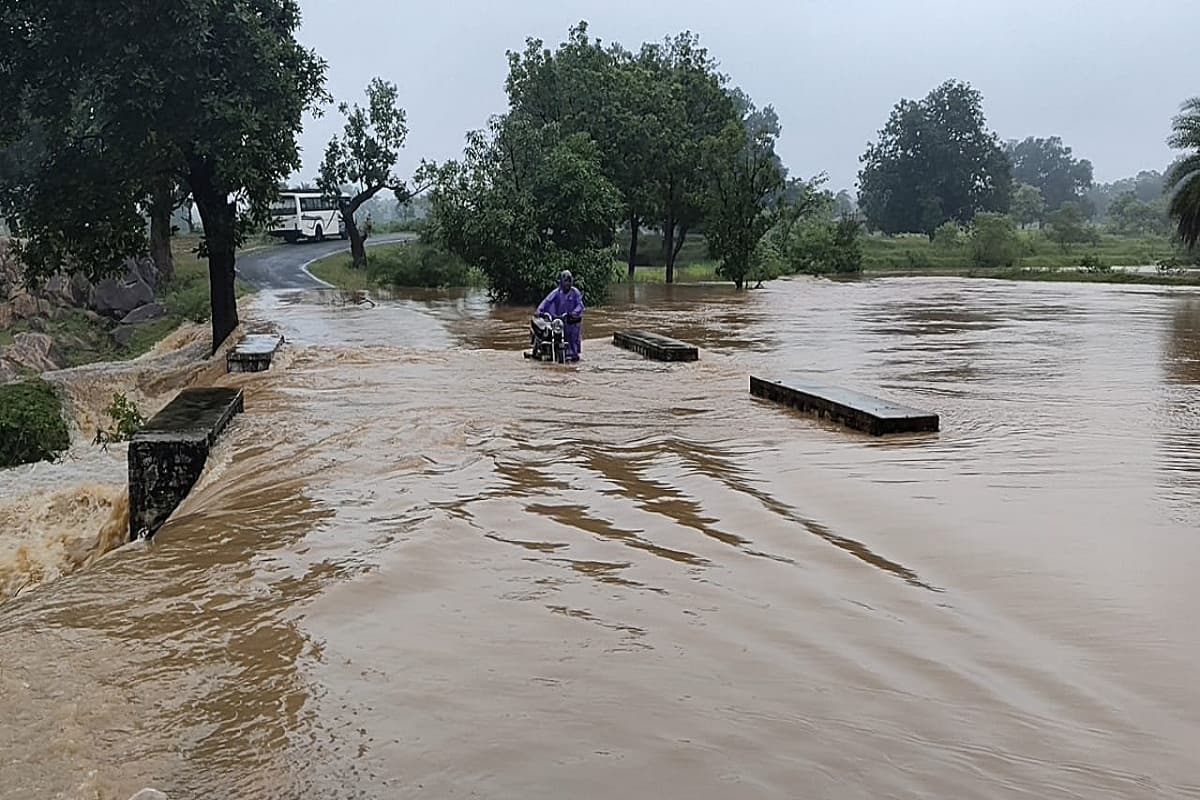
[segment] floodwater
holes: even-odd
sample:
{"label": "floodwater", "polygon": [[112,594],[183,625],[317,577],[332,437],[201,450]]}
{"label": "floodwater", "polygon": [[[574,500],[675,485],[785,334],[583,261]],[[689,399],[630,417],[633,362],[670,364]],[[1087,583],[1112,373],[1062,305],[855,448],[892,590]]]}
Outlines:
{"label": "floodwater", "polygon": [[[251,320],[274,322],[289,340],[285,359],[270,374],[190,378],[246,387],[246,404],[198,488],[152,543],[118,548],[0,604],[0,797],[122,798],[148,785],[175,797],[354,798],[1200,798],[1200,625],[1200,294],[1143,288],[903,279],[850,283],[798,280],[739,295],[720,287],[645,288],[588,317],[583,365],[558,368],[524,361],[525,314],[493,311],[477,296],[414,295],[366,309],[318,294],[261,296]],[[749,373],[829,382],[942,413],[942,433],[874,440],[751,399]],[[703,346],[700,363],[663,366],[612,348],[604,338],[625,325],[651,328]]]}

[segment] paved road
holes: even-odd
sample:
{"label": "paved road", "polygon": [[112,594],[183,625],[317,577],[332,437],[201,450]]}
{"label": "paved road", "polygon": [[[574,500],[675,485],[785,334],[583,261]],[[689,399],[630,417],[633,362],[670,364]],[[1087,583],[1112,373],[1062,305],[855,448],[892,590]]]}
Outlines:
{"label": "paved road", "polygon": [[[257,289],[304,289],[323,288],[326,286],[306,271],[307,267],[316,261],[330,254],[349,251],[349,242],[333,240],[321,243],[283,244],[266,247],[237,256],[236,266],[239,278]],[[368,247],[411,241],[417,237],[413,234],[396,234],[370,238],[367,243]]]}

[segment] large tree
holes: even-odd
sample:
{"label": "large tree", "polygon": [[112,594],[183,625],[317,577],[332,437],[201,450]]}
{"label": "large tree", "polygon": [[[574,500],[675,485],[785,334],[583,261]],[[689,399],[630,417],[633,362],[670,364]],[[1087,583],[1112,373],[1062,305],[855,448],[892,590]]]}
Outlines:
{"label": "large tree", "polygon": [[1184,103],[1181,112],[1173,121],[1173,133],[1169,141],[1172,147],[1185,151],[1183,156],[1171,169],[1167,177],[1167,185],[1171,193],[1168,211],[1177,224],[1178,235],[1188,247],[1195,247],[1200,240],[1200,97],[1194,97]]}
{"label": "large tree", "polygon": [[487,131],[471,132],[462,161],[451,161],[438,169],[431,197],[433,222],[429,235],[485,274],[494,301],[524,303],[537,301],[556,283],[559,270],[570,269],[590,301],[604,300],[612,273],[612,250],[606,243],[620,214],[620,195],[603,174],[599,149],[585,133],[563,134],[555,124],[540,125],[522,116],[493,118]]}
{"label": "large tree", "polygon": [[[351,247],[353,266],[363,269],[368,261],[364,241],[354,216],[360,208],[384,189],[390,190],[401,204],[408,202],[411,196],[407,183],[394,174],[393,170],[407,136],[406,115],[398,100],[398,88],[393,84],[375,77],[366,88],[367,108],[342,102],[338,109],[347,118],[342,135],[333,137],[329,143],[320,170],[319,187],[332,197],[339,197],[341,210]],[[343,198],[341,186],[352,184],[356,193],[347,199]]]}
{"label": "large tree", "polygon": [[759,111],[749,104],[743,121],[729,123],[719,137],[709,143],[705,153],[705,164],[710,184],[707,194],[705,230],[710,252],[721,261],[720,273],[741,289],[752,266],[752,258],[761,239],[775,221],[769,203],[784,187],[784,173],[774,147],[781,129],[775,111],[769,106]]}
{"label": "large tree", "polygon": [[1041,190],[1047,211],[1058,211],[1065,202],[1080,202],[1092,184],[1093,168],[1090,160],[1074,158],[1070,147],[1064,145],[1059,136],[1047,138],[1029,137],[1022,141],[1011,141],[1006,144],[1005,151],[1012,163],[1012,177],[1019,184],[1028,184]]}
{"label": "large tree", "polygon": [[1021,225],[1028,225],[1042,221],[1046,206],[1041,190],[1031,184],[1021,184],[1016,189],[1013,195],[1011,206],[1012,217]]}
{"label": "large tree", "polygon": [[717,71],[717,64],[700,45],[696,35],[686,32],[659,44],[645,44],[636,58],[652,87],[657,125],[650,146],[652,168],[649,177],[652,200],[661,221],[667,283],[673,282],[675,262],[687,236],[703,220],[709,183],[704,166],[704,152],[709,142],[738,120],[737,95],[725,89],[726,78]]}
{"label": "large tree", "polygon": [[949,80],[920,101],[903,100],[895,107],[877,142],[871,144],[861,159],[864,166],[860,173],[860,205],[871,226],[886,233],[920,232],[930,236],[947,219],[967,225],[979,211],[1008,211],[1012,192],[1011,166],[995,134],[987,130],[980,93],[965,83]]}
{"label": "large tree", "polygon": [[182,184],[191,193],[204,225],[203,251],[209,262],[214,351],[238,325],[235,291],[235,253],[251,221],[265,218],[280,179],[300,165],[296,138],[304,113],[323,99],[324,62],[295,40],[301,14],[297,0],[173,0],[168,9],[151,0],[116,0],[102,4],[63,0],[31,0],[0,5],[0,145],[41,136],[33,179],[21,187],[0,186],[0,203],[20,229],[22,259],[33,278],[63,269],[97,275],[119,273],[127,256],[147,252],[145,220],[139,211],[160,186]]}

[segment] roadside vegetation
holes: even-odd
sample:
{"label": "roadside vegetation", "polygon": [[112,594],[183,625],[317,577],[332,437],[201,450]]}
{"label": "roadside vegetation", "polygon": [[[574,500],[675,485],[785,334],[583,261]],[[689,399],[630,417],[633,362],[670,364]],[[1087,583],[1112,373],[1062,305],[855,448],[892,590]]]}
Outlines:
{"label": "roadside vegetation", "polygon": [[70,439],[63,415],[61,400],[51,386],[39,377],[22,382],[0,386],[0,468],[56,458],[70,446]]}
{"label": "roadside vegetation", "polygon": [[310,270],[315,276],[339,288],[350,290],[361,290],[373,288],[437,288],[486,286],[486,278],[477,270],[472,268],[455,255],[425,243],[415,242],[393,245],[380,245],[370,249],[366,269],[355,266],[353,255],[348,253],[334,254],[311,265]]}

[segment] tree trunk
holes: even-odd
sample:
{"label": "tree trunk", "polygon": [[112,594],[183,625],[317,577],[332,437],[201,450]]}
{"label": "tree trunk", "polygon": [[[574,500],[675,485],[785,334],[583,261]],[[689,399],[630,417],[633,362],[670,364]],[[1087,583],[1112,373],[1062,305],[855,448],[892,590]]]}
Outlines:
{"label": "tree trunk", "polygon": [[169,183],[164,181],[155,186],[150,206],[150,247],[151,257],[159,274],[160,284],[173,278],[175,270],[171,246],[171,219],[173,208],[173,194]]}
{"label": "tree trunk", "polygon": [[351,244],[352,262],[353,269],[366,269],[367,265],[367,258],[364,238],[353,218],[353,214],[344,216],[346,230]]}
{"label": "tree trunk", "polygon": [[666,269],[665,281],[668,285],[674,282],[674,277],[675,255],[676,251],[675,244],[675,221],[672,215],[669,213],[663,227],[663,246]]}
{"label": "tree trunk", "polygon": [[215,353],[239,324],[235,287],[235,263],[237,214],[235,205],[213,185],[212,167],[199,159],[192,166],[189,181],[204,227],[205,245],[208,255],[211,300],[212,346],[210,353]]}
{"label": "tree trunk", "polygon": [[351,244],[352,262],[352,268],[365,270],[367,266],[367,256],[365,246],[365,237],[358,227],[355,219],[355,215],[361,206],[377,193],[381,187],[372,187],[351,199],[342,209],[342,215],[347,234]]}
{"label": "tree trunk", "polygon": [[631,236],[628,257],[628,279],[631,284],[635,281],[636,265],[636,260],[638,248],[640,221],[636,216],[631,216],[630,221],[630,230]]}

